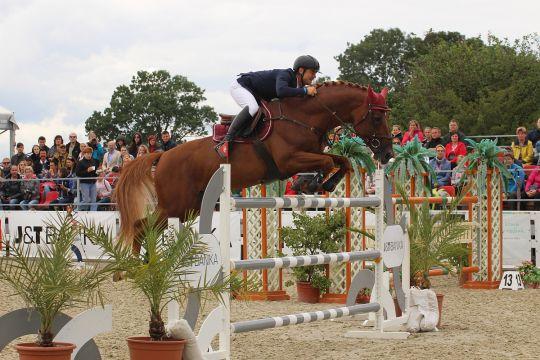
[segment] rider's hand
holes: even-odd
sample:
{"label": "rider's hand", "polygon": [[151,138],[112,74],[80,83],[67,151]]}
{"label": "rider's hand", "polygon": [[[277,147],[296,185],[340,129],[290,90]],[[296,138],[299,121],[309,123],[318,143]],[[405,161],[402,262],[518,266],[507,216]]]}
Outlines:
{"label": "rider's hand", "polygon": [[314,96],[317,94],[317,89],[313,86],[307,86],[307,95]]}

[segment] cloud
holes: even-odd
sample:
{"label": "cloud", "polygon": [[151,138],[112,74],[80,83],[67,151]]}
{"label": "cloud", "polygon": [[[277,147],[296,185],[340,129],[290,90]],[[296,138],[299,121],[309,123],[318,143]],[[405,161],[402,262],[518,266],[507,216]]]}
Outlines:
{"label": "cloud", "polygon": [[[61,121],[65,127],[83,128],[85,119],[94,111],[106,107],[114,90],[118,85],[128,83],[137,70],[165,69],[174,74],[182,74],[206,90],[207,102],[219,112],[233,112],[238,110],[228,94],[228,86],[237,74],[246,71],[290,66],[296,56],[305,53],[314,54],[320,61],[324,74],[336,77],[339,71],[334,57],[345,49],[348,42],[358,42],[373,29],[395,27],[421,35],[430,29],[459,31],[469,36],[485,35],[490,31],[497,36],[515,38],[537,30],[537,16],[540,4],[537,0],[520,1],[521,12],[509,12],[507,2],[455,0],[450,7],[447,3],[426,0],[408,1],[365,2],[354,0],[334,2],[314,0],[309,3],[279,0],[264,2],[241,0],[215,1],[207,0],[117,1],[99,0],[84,2],[62,0],[32,1],[7,0],[0,3],[0,43],[2,47],[0,104],[15,111],[18,122],[25,126],[25,131],[50,131],[49,121]],[[26,136],[21,129],[16,136]]]}

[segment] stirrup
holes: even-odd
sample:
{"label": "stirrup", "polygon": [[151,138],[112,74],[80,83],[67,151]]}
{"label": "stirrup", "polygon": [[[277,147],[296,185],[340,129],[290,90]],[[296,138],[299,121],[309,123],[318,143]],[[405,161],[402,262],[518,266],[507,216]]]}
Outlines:
{"label": "stirrup", "polygon": [[229,154],[229,141],[222,141],[214,147],[215,150],[219,156],[223,159],[224,159],[228,158]]}

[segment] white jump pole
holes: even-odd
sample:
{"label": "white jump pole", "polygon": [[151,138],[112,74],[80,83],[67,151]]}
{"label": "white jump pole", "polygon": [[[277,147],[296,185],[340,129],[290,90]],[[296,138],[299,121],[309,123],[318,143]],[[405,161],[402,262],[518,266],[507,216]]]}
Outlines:
{"label": "white jump pole", "polygon": [[[223,279],[228,279],[230,276],[230,223],[231,201],[231,164],[222,164],[221,167],[223,170],[223,188],[220,197],[220,218],[219,227],[221,236],[220,243],[222,262],[222,271]],[[231,347],[230,306],[230,291],[226,291],[223,298],[223,302],[222,306],[224,307],[221,330],[219,338],[219,349],[224,351],[226,355],[225,359],[230,360]]]}

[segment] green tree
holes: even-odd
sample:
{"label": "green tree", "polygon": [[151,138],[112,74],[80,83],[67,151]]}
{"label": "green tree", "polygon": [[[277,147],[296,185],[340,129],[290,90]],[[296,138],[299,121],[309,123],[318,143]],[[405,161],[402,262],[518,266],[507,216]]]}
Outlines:
{"label": "green tree", "polygon": [[402,111],[405,116],[419,119],[425,124],[446,128],[450,118],[457,118],[465,132],[473,134],[490,134],[513,133],[517,126],[531,124],[540,114],[539,104],[540,98],[540,64],[538,35],[526,37],[513,44],[490,36],[487,43],[481,46],[476,42],[440,43],[418,59],[411,70],[410,83],[404,91],[401,98]]}
{"label": "green tree", "polygon": [[132,79],[130,85],[121,85],[116,88],[111,98],[109,107],[101,111],[96,111],[86,120],[85,127],[87,131],[93,130],[101,139],[113,139],[120,135],[130,135],[136,132],[140,132],[145,136],[152,134],[158,134],[165,130],[171,132],[175,140],[180,141],[187,135],[206,135],[205,125],[216,121],[217,115],[211,107],[200,103],[206,100],[203,90],[185,77],[180,75],[171,76],[167,70],[160,70],[155,72],[139,71]]}

